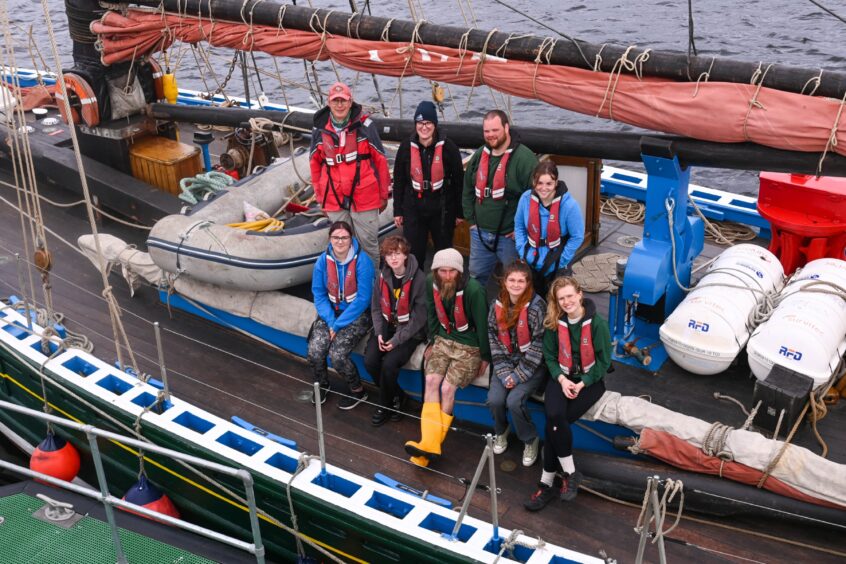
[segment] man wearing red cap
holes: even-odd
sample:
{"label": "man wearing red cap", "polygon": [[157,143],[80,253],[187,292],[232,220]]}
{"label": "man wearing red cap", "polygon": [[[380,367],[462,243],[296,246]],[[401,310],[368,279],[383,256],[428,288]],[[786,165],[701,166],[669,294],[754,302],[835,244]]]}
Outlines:
{"label": "man wearing red cap", "polygon": [[331,221],[346,221],[352,224],[357,239],[374,264],[379,265],[378,236],[378,214],[387,204],[390,181],[388,165],[384,150],[375,127],[360,105],[353,101],[349,87],[338,81],[329,88],[328,105],[315,113],[310,154],[310,165],[313,185],[319,204]]}

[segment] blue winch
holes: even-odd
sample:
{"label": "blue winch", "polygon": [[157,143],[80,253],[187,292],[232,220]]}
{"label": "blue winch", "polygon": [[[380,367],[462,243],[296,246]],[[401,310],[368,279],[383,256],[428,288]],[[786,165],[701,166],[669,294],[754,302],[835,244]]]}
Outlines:
{"label": "blue winch", "polygon": [[704,225],[699,217],[687,216],[690,169],[683,167],[677,158],[671,141],[644,138],[641,142],[641,155],[648,175],[643,236],[634,248],[627,261],[621,283],[617,281],[610,297],[609,314],[614,360],[657,371],[668,357],[659,338],[659,327],[685,296],[681,286],[689,286],[693,260],[702,251],[704,244]]}

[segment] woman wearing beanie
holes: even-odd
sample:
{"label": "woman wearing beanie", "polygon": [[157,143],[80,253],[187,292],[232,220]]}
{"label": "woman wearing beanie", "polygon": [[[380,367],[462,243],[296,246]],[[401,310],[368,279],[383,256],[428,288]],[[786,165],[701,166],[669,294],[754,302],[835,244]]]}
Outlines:
{"label": "woman wearing beanie", "polygon": [[463,257],[456,249],[448,248],[434,254],[431,273],[427,278],[426,291],[430,344],[424,355],[425,388],[423,409],[421,415],[421,440],[406,442],[405,447],[415,465],[426,466],[441,454],[441,446],[452,422],[455,392],[469,384],[478,376],[486,372],[491,358],[487,332],[487,304],[485,291],[476,280],[465,275]]}
{"label": "woman wearing beanie", "polygon": [[435,105],[427,100],[418,105],[414,115],[415,131],[410,138],[401,144],[396,155],[393,180],[394,220],[397,227],[402,227],[404,235],[411,245],[411,250],[422,270],[424,264],[428,236],[431,235],[435,252],[451,247],[455,226],[463,220],[461,197],[463,182],[463,168],[461,154],[453,141],[444,137],[437,128],[438,117]]}

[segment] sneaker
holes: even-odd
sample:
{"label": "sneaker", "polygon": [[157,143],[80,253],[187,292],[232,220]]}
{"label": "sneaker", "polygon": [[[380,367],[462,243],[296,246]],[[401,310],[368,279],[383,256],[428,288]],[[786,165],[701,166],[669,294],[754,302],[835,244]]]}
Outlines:
{"label": "sneaker", "polygon": [[356,407],[360,403],[367,400],[368,396],[366,390],[362,390],[358,392],[350,392],[349,395],[342,395],[337,404],[339,409],[344,410],[350,410]]}
{"label": "sneaker", "polygon": [[397,397],[395,397],[393,402],[392,407],[394,411],[389,412],[391,421],[396,422],[400,421],[403,417],[402,411],[405,406],[407,398],[406,394],[400,390],[400,395]]}
{"label": "sneaker", "polygon": [[377,427],[382,425],[391,417],[391,413],[386,409],[380,406],[375,409],[372,416],[371,420],[371,424]]}
{"label": "sneaker", "polygon": [[533,465],[536,461],[538,456],[539,446],[539,438],[535,437],[532,441],[525,443],[522,460],[523,467],[529,467]]}
{"label": "sneaker", "polygon": [[563,483],[560,489],[560,497],[561,501],[571,501],[576,498],[578,492],[578,488],[582,481],[583,477],[582,473],[577,470],[563,479]]}
{"label": "sneaker", "polygon": [[[320,387],[319,389],[320,401],[320,405],[325,404],[329,393],[329,388]],[[315,398],[312,393],[312,397],[311,401],[312,405],[315,405]]]}
{"label": "sneaker", "polygon": [[507,450],[508,444],[508,435],[510,429],[506,428],[505,432],[501,434],[496,435],[494,440],[493,449],[494,454],[501,454]]}
{"label": "sneaker", "polygon": [[549,486],[540,481],[538,485],[538,489],[527,502],[524,502],[524,507],[526,510],[534,512],[542,509],[556,498],[557,493],[560,486],[560,480],[556,475],[553,486]]}

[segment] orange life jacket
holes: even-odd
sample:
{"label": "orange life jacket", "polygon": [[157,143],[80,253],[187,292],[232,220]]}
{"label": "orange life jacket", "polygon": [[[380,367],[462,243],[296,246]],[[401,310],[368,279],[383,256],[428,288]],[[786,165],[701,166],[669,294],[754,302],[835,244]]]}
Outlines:
{"label": "orange life jacket", "polygon": [[453,309],[454,323],[451,325],[445,309],[436,283],[433,283],[433,287],[434,303],[438,319],[445,331],[450,335],[452,326],[459,332],[463,332],[469,330],[469,323],[464,308],[463,299],[464,289],[460,290],[456,293],[454,306]]}
{"label": "orange life jacket", "polygon": [[392,300],[392,290],[382,274],[380,274],[380,301],[382,316],[390,323],[396,323],[400,324],[409,322],[410,316],[410,303],[411,285],[414,278],[409,278],[401,287],[399,298],[396,300]]}
{"label": "orange life jacket", "polygon": [[475,185],[475,195],[480,205],[486,197],[490,197],[494,200],[499,200],[505,197],[506,183],[506,172],[508,161],[513,150],[513,147],[507,149],[501,158],[495,170],[492,183],[488,188],[488,175],[491,150],[488,146],[484,146],[481,153],[476,174]]}
{"label": "orange life jacket", "polygon": [[425,190],[436,192],[442,189],[444,181],[444,174],[443,151],[444,141],[442,140],[436,143],[434,147],[434,153],[430,168],[430,181],[424,181],[423,167],[420,148],[418,144],[412,141],[410,145],[410,168],[412,187],[419,198]]}
{"label": "orange life jacket", "polygon": [[357,254],[354,255],[352,259],[347,265],[343,290],[341,289],[338,274],[337,262],[328,251],[326,254],[327,280],[327,289],[329,300],[337,311],[342,301],[350,303],[356,298],[357,292],[356,268],[357,258]]}
{"label": "orange life jacket", "polygon": [[[518,349],[524,353],[529,349],[531,342],[531,333],[528,322],[528,311],[530,302],[521,309],[516,327],[516,333],[518,344]],[[513,352],[510,332],[505,322],[505,309],[500,301],[496,299],[495,306],[495,314],[497,322],[499,340],[506,348],[509,353]]]}
{"label": "orange life jacket", "polygon": [[[569,328],[566,319],[558,319],[558,363],[565,375],[570,375],[573,369],[572,349],[571,346]],[[581,373],[587,373],[595,363],[595,356],[591,332],[591,319],[586,319],[582,324],[581,328],[580,343],[579,347],[581,368]]]}

